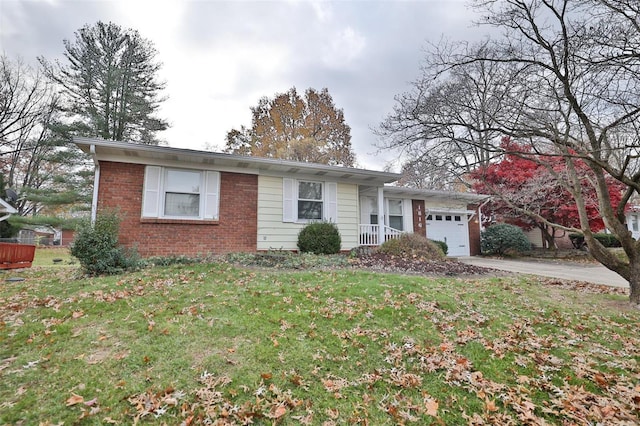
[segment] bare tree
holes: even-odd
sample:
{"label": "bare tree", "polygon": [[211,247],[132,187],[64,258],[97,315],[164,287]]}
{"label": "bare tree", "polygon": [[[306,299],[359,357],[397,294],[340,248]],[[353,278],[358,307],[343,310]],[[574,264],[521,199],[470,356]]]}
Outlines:
{"label": "bare tree", "polygon": [[[526,146],[526,150],[511,153],[544,162],[545,158],[561,157],[566,165],[566,172],[557,177],[572,196],[566,203],[575,203],[580,217],[580,227],[566,230],[582,232],[592,255],[605,266],[625,278],[630,284],[630,302],[640,305],[640,241],[634,240],[625,223],[625,207],[631,196],[640,194],[640,170],[637,165],[640,152],[640,134],[637,126],[640,119],[640,7],[635,0],[476,0],[473,5],[483,16],[479,23],[503,29],[503,37],[483,43],[480,48],[461,44],[443,53],[434,64],[436,81],[440,86],[451,80],[455,70],[486,64],[490,65],[492,75],[499,76],[503,83],[491,87],[491,99],[500,99],[499,108],[482,110],[489,118],[487,128],[481,128],[470,118],[479,113],[477,109],[458,102],[455,111],[447,112],[446,116],[457,117],[466,114],[465,124],[469,128],[490,136],[481,141],[465,140],[465,144],[474,148],[500,151],[499,141],[492,137],[497,134],[509,136]],[[579,159],[591,170],[589,186],[595,187],[598,198],[598,210],[608,230],[619,239],[629,261],[622,260],[612,254],[593,237],[585,201],[587,197],[582,176],[575,165]],[[624,189],[621,201],[612,204],[608,184],[611,178],[621,183]]]}
{"label": "bare tree", "polygon": [[0,102],[2,106],[0,113],[0,126],[3,132],[0,142],[0,171],[3,175],[5,183],[19,194],[19,198],[13,202],[21,215],[38,214],[44,207],[67,205],[86,201],[86,182],[82,179],[83,161],[77,149],[69,149],[67,142],[68,138],[63,137],[55,130],[60,128],[58,107],[59,97],[40,71],[27,66],[20,60],[12,60],[4,56],[0,60]]}
{"label": "bare tree", "polygon": [[22,59],[12,60],[3,54],[0,59],[0,156],[9,155],[20,149],[20,145],[25,140],[24,135],[30,133],[33,128],[39,124],[43,115],[48,113],[52,93],[50,85],[44,76],[23,63]]}
{"label": "bare tree", "polygon": [[[487,164],[495,155],[494,142],[502,137],[494,128],[493,116],[502,108],[501,90],[511,79],[503,70],[498,71],[498,65],[488,61],[469,62],[459,66],[443,69],[442,64],[453,47],[450,43],[444,41],[439,45],[432,45],[426,54],[420,78],[414,82],[412,91],[396,96],[396,105],[393,112],[382,122],[376,132],[381,138],[380,147],[384,149],[401,149],[408,164],[402,167],[403,171],[419,169],[423,177],[423,182],[433,189],[458,187],[466,182],[465,175],[476,167]],[[492,54],[490,43],[486,42],[470,48],[478,55]]]}

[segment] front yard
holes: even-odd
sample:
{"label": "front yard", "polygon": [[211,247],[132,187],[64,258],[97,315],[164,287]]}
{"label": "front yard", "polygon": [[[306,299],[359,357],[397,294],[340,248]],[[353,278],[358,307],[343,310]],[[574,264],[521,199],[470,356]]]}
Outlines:
{"label": "front yard", "polygon": [[0,274],[0,424],[116,424],[137,422],[148,424],[301,424],[306,425],[379,424],[638,424],[640,420],[640,311],[630,309],[624,290],[542,279],[455,277],[444,278],[389,274],[348,269],[299,271],[238,267],[222,261],[216,263],[151,268],[117,277],[82,278],[76,267],[42,267]]}

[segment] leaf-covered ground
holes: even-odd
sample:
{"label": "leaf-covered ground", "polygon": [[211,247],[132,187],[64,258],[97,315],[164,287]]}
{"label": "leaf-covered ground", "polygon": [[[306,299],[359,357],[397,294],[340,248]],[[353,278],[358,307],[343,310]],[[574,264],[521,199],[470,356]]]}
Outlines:
{"label": "leaf-covered ground", "polygon": [[453,277],[439,278],[346,270],[293,272],[264,269],[244,269],[223,263],[186,266],[158,267],[119,277],[83,279],[75,268],[44,268],[3,274],[3,278],[21,277],[24,281],[4,281],[0,289],[0,424],[275,424],[332,425],[429,424],[634,425],[640,423],[640,311],[629,308],[624,290],[544,279]]}

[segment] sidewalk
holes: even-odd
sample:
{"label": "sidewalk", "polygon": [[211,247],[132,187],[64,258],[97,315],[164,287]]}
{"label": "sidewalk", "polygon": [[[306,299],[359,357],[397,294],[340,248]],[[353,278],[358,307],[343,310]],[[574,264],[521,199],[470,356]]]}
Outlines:
{"label": "sidewalk", "polygon": [[477,266],[511,272],[549,277],[570,280],[581,281],[618,287],[628,287],[628,282],[618,275],[599,264],[587,264],[568,262],[531,261],[477,257],[459,257],[458,261]]}

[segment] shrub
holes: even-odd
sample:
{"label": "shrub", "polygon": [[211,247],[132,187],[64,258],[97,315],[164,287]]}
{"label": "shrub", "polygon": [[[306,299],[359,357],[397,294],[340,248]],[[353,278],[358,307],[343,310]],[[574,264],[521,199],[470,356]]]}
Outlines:
{"label": "shrub", "polygon": [[139,264],[139,258],[135,250],[127,251],[122,247],[118,246],[118,240],[119,220],[114,213],[105,213],[98,216],[94,225],[85,220],[80,226],[70,250],[71,254],[78,259],[84,271],[89,275],[116,274],[126,270],[136,268]]}
{"label": "shrub", "polygon": [[419,257],[429,259],[441,259],[445,256],[443,251],[438,244],[418,234],[414,234],[404,233],[399,238],[387,240],[378,248],[378,252],[394,256],[411,257]]}
{"label": "shrub", "polygon": [[300,251],[304,253],[325,254],[335,254],[340,251],[341,243],[341,237],[335,224],[328,222],[315,222],[307,224],[299,233],[297,245]]}
{"label": "shrub", "polygon": [[446,242],[437,240],[429,240],[431,241],[440,247],[446,257],[447,253],[448,255],[448,245]]}
{"label": "shrub", "polygon": [[512,252],[523,252],[531,250],[531,244],[520,227],[509,224],[497,224],[491,226],[481,233],[481,249],[484,254],[491,254],[501,255],[508,254]]}

